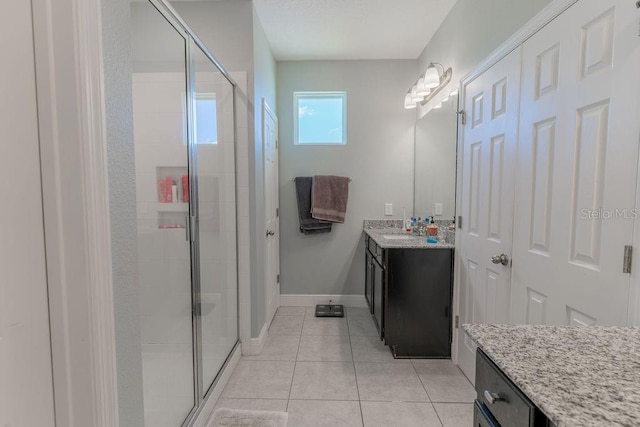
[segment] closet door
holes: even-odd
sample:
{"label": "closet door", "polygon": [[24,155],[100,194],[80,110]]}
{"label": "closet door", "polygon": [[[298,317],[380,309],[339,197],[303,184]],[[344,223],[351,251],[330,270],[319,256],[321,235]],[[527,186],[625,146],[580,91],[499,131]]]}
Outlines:
{"label": "closet door", "polygon": [[[511,258],[513,212],[514,170],[516,154],[520,80],[521,52],[518,48],[464,87],[464,108],[467,117],[463,130],[459,176],[462,182],[459,200],[459,212],[462,216],[458,257],[460,323],[508,323],[511,273],[509,263],[493,263],[490,259],[503,254]],[[475,346],[465,333],[458,333],[458,363],[471,382],[475,377]]]}
{"label": "closet door", "polygon": [[588,325],[626,325],[630,282],[629,275],[623,273],[623,246],[632,244],[633,223],[631,210],[635,205],[636,176],[638,159],[639,61],[640,45],[637,32],[637,11],[632,1],[581,0],[523,44],[522,96],[516,191],[516,211],[511,321],[515,323]]}

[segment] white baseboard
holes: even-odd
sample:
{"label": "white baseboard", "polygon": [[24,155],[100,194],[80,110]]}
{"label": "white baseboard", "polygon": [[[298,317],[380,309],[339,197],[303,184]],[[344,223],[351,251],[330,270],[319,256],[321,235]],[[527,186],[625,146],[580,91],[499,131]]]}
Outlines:
{"label": "white baseboard", "polygon": [[331,299],[333,304],[340,304],[348,307],[365,308],[368,306],[364,295],[326,295],[304,294],[288,294],[280,296],[280,306],[314,306],[318,304],[328,304]]}
{"label": "white baseboard", "polygon": [[239,345],[232,355],[227,366],[222,373],[218,382],[207,398],[202,404],[202,408],[191,424],[194,427],[206,427],[210,420],[216,404],[222,393],[222,392],[241,357],[241,350]]}
{"label": "white baseboard", "polygon": [[249,353],[244,355],[259,355],[261,354],[268,336],[268,330],[266,322],[263,326],[259,335],[257,338],[251,338],[250,342],[250,346]]}

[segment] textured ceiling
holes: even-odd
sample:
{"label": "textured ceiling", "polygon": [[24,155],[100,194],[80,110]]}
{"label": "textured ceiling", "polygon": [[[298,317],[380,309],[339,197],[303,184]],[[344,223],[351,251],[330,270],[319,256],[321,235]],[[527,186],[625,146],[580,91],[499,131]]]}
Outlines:
{"label": "textured ceiling", "polygon": [[277,60],[362,59],[416,59],[457,0],[254,0],[257,11]]}

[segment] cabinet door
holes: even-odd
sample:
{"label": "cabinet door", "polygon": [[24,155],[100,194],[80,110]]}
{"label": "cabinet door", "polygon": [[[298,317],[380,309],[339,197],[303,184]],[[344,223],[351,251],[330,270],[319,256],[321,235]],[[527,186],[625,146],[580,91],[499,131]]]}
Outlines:
{"label": "cabinet door", "polygon": [[372,257],[369,251],[365,249],[365,295],[369,308],[370,312],[373,313],[373,274],[372,270],[373,266],[372,261]]}
{"label": "cabinet door", "polygon": [[384,292],[384,288],[385,270],[374,259],[373,264],[373,314],[380,337],[382,340],[384,337],[384,323],[383,312],[384,302],[383,298]]}
{"label": "cabinet door", "polygon": [[452,251],[448,249],[394,249],[387,252],[387,274],[384,323],[385,343],[393,348],[396,355],[403,357],[424,357],[445,358],[450,357],[451,329],[450,307],[451,303]]}

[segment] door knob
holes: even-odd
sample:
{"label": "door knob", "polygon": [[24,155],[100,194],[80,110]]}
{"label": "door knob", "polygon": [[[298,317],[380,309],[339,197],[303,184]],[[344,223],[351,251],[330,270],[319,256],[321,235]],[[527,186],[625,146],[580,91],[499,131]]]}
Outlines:
{"label": "door knob", "polygon": [[272,236],[276,235],[275,234],[275,231],[271,230],[267,230],[266,235],[267,237]]}
{"label": "door knob", "polygon": [[495,264],[501,264],[505,266],[509,264],[510,259],[509,259],[508,255],[504,254],[500,254],[493,257],[491,257],[491,262]]}

